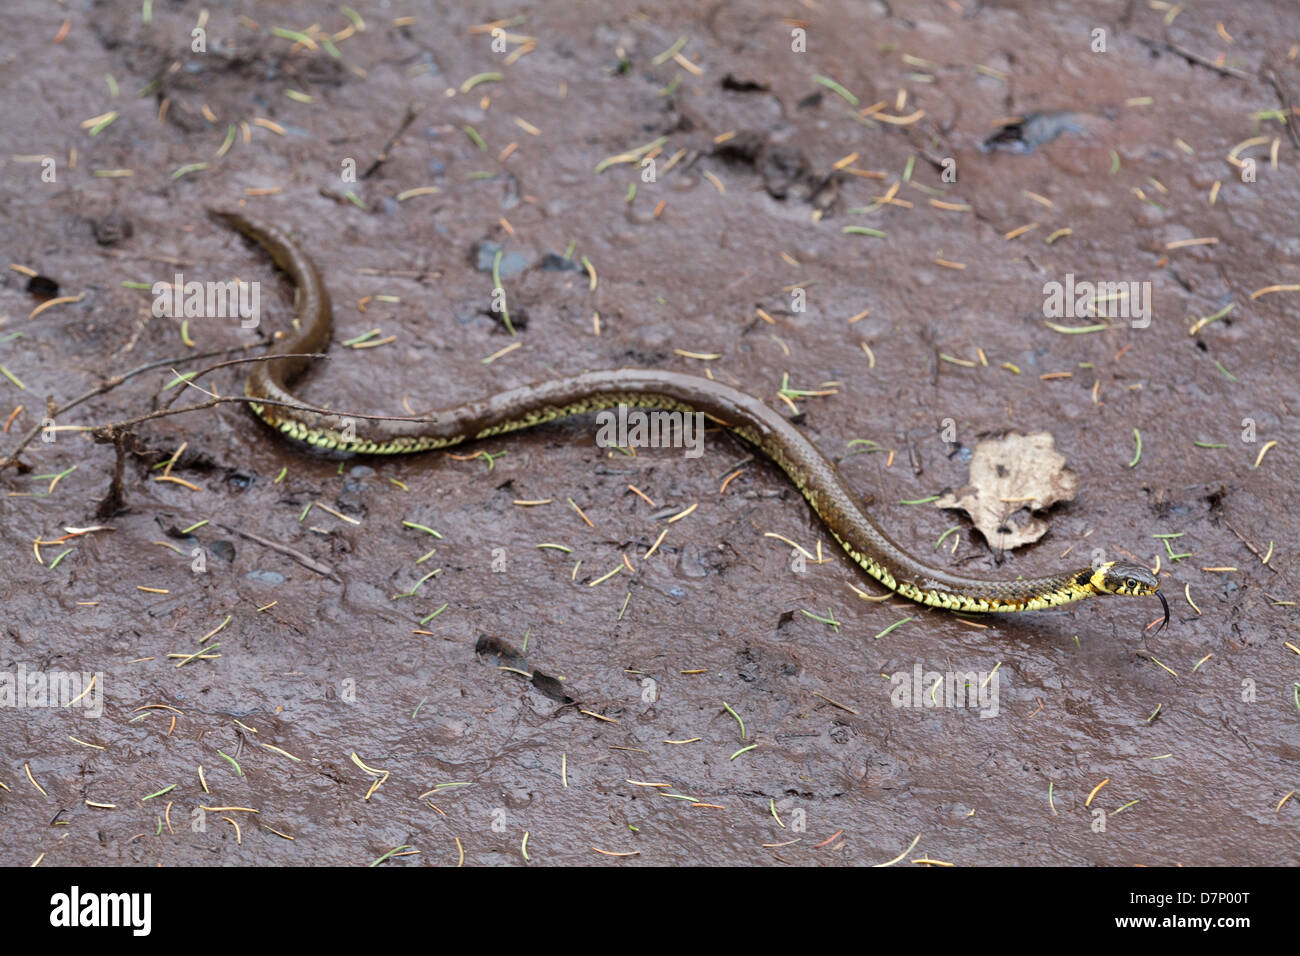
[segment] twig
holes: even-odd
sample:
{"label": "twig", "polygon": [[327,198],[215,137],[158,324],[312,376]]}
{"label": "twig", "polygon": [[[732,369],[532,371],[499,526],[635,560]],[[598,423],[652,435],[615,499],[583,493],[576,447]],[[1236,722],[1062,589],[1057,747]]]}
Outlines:
{"label": "twig", "polygon": [[130,436],[126,433],[113,435],[113,442],[116,454],[113,474],[109,489],[98,504],[95,513],[97,518],[102,519],[109,518],[121,510],[125,502],[123,490],[123,478],[126,453],[126,441]]}
{"label": "twig", "polygon": [[[179,408],[166,407],[149,413],[122,420],[91,426],[89,430],[95,441],[112,442],[118,432],[131,430],[137,425],[147,421],[214,407],[225,403],[239,403],[286,408],[341,419],[426,423],[430,420],[426,417],[380,415],[356,413],[264,398],[254,398],[246,396],[219,396],[200,403]],[[86,394],[52,413],[59,414],[95,395],[107,390],[129,377],[142,371],[168,364],[178,364],[175,360],[152,363],[112,380],[113,384]],[[30,430],[9,457],[0,461],[0,471],[9,464],[18,464],[17,457],[41,429],[39,423]],[[212,368],[244,362],[271,360],[296,356],[297,353],[268,355],[222,363]],[[317,353],[300,353],[304,355]]]}
{"label": "twig", "polygon": [[[82,395],[60,407],[47,411],[47,417],[53,418],[96,396],[106,393],[139,374],[164,366],[182,364],[191,361],[248,349],[255,346],[250,344],[200,353],[182,355],[181,357],[161,360],[145,364],[127,372],[111,377]],[[9,456],[0,460],[0,472],[10,465],[19,466],[18,456],[43,428],[39,422],[28,430],[14,450]]]}
{"label": "twig", "polygon": [[260,406],[280,407],[343,419],[353,419],[418,423],[427,423],[430,419],[423,417],[372,415],[356,413],[258,397],[240,396],[220,396],[201,403],[176,409],[162,409],[129,419],[92,426],[90,430],[92,435],[109,435],[114,430],[130,429],[136,425],[147,421],[214,407],[221,404],[232,403],[256,404]]}
{"label": "twig", "polygon": [[1150,48],[1164,50],[1175,54],[1196,65],[1202,66],[1224,75],[1248,81],[1253,81],[1254,77],[1244,71],[1220,65],[1207,58],[1168,41],[1157,41],[1135,34],[1134,38]]}
{"label": "twig", "polygon": [[[194,382],[209,372],[228,366],[288,358],[301,358],[326,359],[330,357],[324,353],[276,353],[247,358],[235,359],[214,364],[198,371],[184,379],[184,383],[188,386],[193,386]],[[163,408],[169,408],[182,392],[178,391],[164,403]],[[206,394],[211,394],[202,389],[198,389]]]}
{"label": "twig", "polygon": [[333,569],[288,546],[244,530],[217,523],[219,527],[253,541],[293,559],[305,567],[334,581],[341,584],[341,580]]}
{"label": "twig", "polygon": [[[1223,523],[1243,544],[1249,550],[1263,563],[1264,557],[1259,550],[1229,523],[1225,519]],[[1282,574],[1270,564],[1263,565],[1269,568],[1269,570],[1276,574]]]}
{"label": "twig", "polygon": [[361,179],[367,179],[383,165],[390,157],[390,152],[400,138],[417,117],[422,107],[417,109],[413,103],[408,103],[403,119],[397,129],[384,145],[372,163],[362,175]]}

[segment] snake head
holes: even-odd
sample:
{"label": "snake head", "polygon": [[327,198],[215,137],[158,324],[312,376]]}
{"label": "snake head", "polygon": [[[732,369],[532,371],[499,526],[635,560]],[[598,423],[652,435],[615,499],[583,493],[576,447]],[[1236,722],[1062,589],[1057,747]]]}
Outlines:
{"label": "snake head", "polygon": [[1164,596],[1159,593],[1160,582],[1154,573],[1142,565],[1112,562],[1107,562],[1096,568],[1091,575],[1090,581],[1096,592],[1127,596],[1148,596],[1154,594],[1160,599],[1164,610],[1164,616],[1161,626],[1161,630],[1168,624],[1170,617],[1169,607]]}

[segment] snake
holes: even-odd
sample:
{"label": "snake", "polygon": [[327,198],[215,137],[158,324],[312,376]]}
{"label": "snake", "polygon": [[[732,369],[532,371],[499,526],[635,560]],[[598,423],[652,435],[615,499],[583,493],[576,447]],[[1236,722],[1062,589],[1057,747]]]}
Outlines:
{"label": "snake", "polygon": [[1158,596],[1165,610],[1161,629],[1169,622],[1169,608],[1154,572],[1140,564],[1106,561],[1048,576],[1001,581],[965,576],[925,564],[902,547],[870,516],[838,469],[792,422],[752,395],[712,379],[661,369],[614,368],[536,382],[406,419],[352,418],[305,406],[289,389],[330,345],[334,319],[328,292],[313,261],[284,228],[254,220],[240,211],[209,209],[209,215],[255,242],[296,287],[294,330],[278,337],[249,373],[244,394],[253,413],[270,428],[296,443],[327,454],[374,456],[421,453],[518,431],[572,416],[624,406],[704,414],[764,454],[782,470],[854,563],[884,587],[918,604],[960,612],[989,613],[1043,610],[1099,595]]}

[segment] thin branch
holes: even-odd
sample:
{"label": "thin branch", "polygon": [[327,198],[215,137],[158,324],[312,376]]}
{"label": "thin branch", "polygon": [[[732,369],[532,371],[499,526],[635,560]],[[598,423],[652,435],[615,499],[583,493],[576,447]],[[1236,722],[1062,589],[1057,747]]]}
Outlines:
{"label": "thin branch", "polygon": [[1224,518],[1223,523],[1242,543],[1248,549],[1273,573],[1281,576],[1285,579],[1286,575],[1275,567],[1270,563],[1264,564],[1264,555],[1234,527]]}
{"label": "thin branch", "polygon": [[1160,41],[1134,34],[1134,38],[1150,48],[1174,53],[1193,64],[1202,66],[1215,71],[1222,75],[1244,80],[1250,82],[1256,78],[1244,71],[1218,64],[1208,58],[1166,40]]}
{"label": "thin branch", "polygon": [[426,417],[394,416],[362,414],[258,397],[240,396],[220,396],[201,403],[174,409],[162,409],[128,419],[91,426],[90,431],[93,436],[108,436],[114,431],[131,428],[143,422],[209,408],[228,403],[241,403],[284,408],[344,419],[353,419],[418,423],[427,423],[430,419]]}
{"label": "thin branch", "polygon": [[[221,368],[235,365],[266,361],[284,358],[301,358],[326,359],[330,357],[324,353],[277,353],[247,358],[236,359],[214,364],[202,369],[186,378],[184,384],[195,387],[194,382],[208,373]],[[171,396],[162,407],[169,409],[181,392],[178,391]],[[213,394],[200,389],[205,394]]]}
{"label": "thin branch", "polygon": [[[142,365],[125,373],[110,377],[97,386],[62,406],[47,411],[47,416],[53,418],[64,413],[90,399],[99,395],[104,394],[140,374],[163,366],[174,365],[205,358],[246,350],[255,346],[250,344],[198,353],[186,354],[176,358],[164,359]],[[42,426],[39,422],[30,428],[10,455],[0,460],[0,472],[10,465],[19,466],[19,455],[41,430]]]}
{"label": "thin branch", "polygon": [[368,179],[374,173],[385,163],[390,159],[390,154],[397,142],[417,117],[422,107],[418,107],[413,103],[408,103],[402,120],[397,129],[384,145],[375,159],[361,176],[362,180]]}
{"label": "thin branch", "polygon": [[307,568],[338,583],[342,583],[336,572],[330,567],[289,546],[238,528],[219,523],[219,527],[255,542],[291,558]]}

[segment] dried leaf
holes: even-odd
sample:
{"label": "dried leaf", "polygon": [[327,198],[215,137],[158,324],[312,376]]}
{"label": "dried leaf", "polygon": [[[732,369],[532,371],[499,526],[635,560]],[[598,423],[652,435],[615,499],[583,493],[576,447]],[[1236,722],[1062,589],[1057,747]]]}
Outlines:
{"label": "dried leaf", "polygon": [[[1045,432],[1024,435],[1013,432],[1001,439],[980,442],[975,448],[970,466],[969,484],[958,492],[944,495],[934,504],[940,508],[965,510],[992,548],[1005,550],[1036,541],[1046,533],[1049,524],[1031,513],[1047,509],[1056,502],[1072,500],[1078,492],[1078,475],[1065,466],[1065,457],[1055,451],[1053,435]],[[1023,525],[1012,522],[1012,516],[1022,510],[1029,514]]]}

